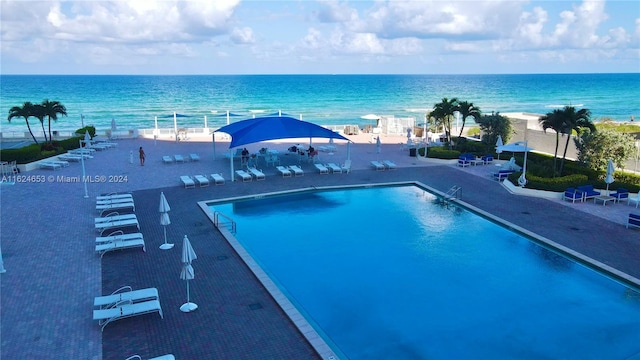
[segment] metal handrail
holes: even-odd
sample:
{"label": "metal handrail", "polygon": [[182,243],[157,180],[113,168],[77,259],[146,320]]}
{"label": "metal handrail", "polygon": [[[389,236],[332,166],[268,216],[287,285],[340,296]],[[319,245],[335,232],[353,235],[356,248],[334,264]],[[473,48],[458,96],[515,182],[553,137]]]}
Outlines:
{"label": "metal handrail", "polygon": [[[214,225],[219,229],[221,224],[225,227],[230,230],[230,232],[235,234],[236,232],[236,225],[235,221],[226,215],[218,211],[214,211]],[[220,221],[221,216],[225,221]]]}

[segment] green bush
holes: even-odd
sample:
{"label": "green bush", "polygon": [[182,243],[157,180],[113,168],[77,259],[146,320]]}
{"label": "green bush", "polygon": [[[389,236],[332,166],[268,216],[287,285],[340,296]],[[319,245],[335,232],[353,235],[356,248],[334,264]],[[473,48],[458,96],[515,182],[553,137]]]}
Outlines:
{"label": "green bush", "polygon": [[[576,186],[588,184],[588,179],[585,175],[577,174],[554,178],[548,177],[542,177],[531,174],[527,171],[526,177],[527,181],[526,188],[531,189],[551,191],[559,192],[564,190],[569,187],[576,187]],[[517,184],[517,181],[521,174],[520,172],[509,175],[509,179],[512,183]]]}
{"label": "green bush", "polygon": [[41,149],[39,144],[32,144],[25,147],[17,149],[8,149],[0,150],[0,160],[10,162],[15,160],[17,163],[22,164],[30,162],[41,159]]}
{"label": "green bush", "polygon": [[471,153],[477,156],[483,156],[487,154],[493,151],[487,151],[487,148],[485,144],[479,141],[475,141],[464,138],[456,138],[456,149],[461,153]]}
{"label": "green bush", "polygon": [[53,144],[57,144],[57,147],[61,148],[65,151],[76,149],[80,147],[79,142],[79,141],[83,139],[83,137],[79,136],[75,137],[74,137],[67,139],[53,142],[55,143]]}
{"label": "green bush", "polygon": [[84,136],[84,134],[88,131],[90,135],[93,138],[95,136],[96,130],[94,126],[86,126],[84,127],[79,129],[74,132],[77,134],[82,135],[83,138]]}
{"label": "green bush", "polygon": [[460,155],[460,151],[447,149],[444,147],[429,147],[427,153],[427,157],[431,158],[444,159],[457,159]]}

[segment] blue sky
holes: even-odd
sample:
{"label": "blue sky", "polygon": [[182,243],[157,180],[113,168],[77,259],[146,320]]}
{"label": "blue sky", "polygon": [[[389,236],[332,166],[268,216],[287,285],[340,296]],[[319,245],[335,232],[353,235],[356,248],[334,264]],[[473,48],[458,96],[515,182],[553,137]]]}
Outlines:
{"label": "blue sky", "polygon": [[583,1],[442,1],[250,1],[228,0],[166,1],[2,1],[0,2],[1,70],[3,74],[365,74],[463,74],[640,72],[640,2],[633,0]]}

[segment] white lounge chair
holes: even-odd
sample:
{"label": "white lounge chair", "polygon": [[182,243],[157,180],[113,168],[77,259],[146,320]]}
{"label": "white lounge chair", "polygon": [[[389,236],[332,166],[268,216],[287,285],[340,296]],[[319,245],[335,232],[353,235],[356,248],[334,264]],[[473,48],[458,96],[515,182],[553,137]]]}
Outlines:
{"label": "white lounge chair", "polygon": [[383,171],[385,170],[385,166],[381,163],[377,161],[370,161],[371,164],[376,171]]}
{"label": "white lounge chair", "polygon": [[50,162],[60,165],[62,167],[67,167],[71,164],[67,161],[61,160],[53,160]]}
{"label": "white lounge chair", "polygon": [[96,200],[96,205],[107,205],[116,204],[129,203],[133,203],[133,199],[132,198],[128,198],[124,197],[126,198],[112,198],[108,199]]}
{"label": "white lounge chair", "polygon": [[94,297],[94,307],[105,308],[111,307],[120,302],[127,301],[134,303],[152,300],[158,300],[159,297],[157,288],[149,288],[133,290],[131,286],[124,286],[109,294],[111,295],[100,296]]}
{"label": "white lounge chair", "polygon": [[351,170],[351,160],[345,160],[344,164],[341,165],[341,167],[342,171],[348,174]]}
{"label": "white lounge chair", "polygon": [[39,167],[42,169],[46,169],[57,170],[62,168],[62,166],[61,165],[51,161],[45,161],[39,163]]}
{"label": "white lounge chair", "polygon": [[107,309],[99,309],[93,310],[93,319],[98,320],[102,331],[110,323],[122,319],[139,315],[147,314],[155,312],[158,312],[162,319],[163,315],[159,300],[151,300],[137,303],[119,303],[115,306]]}
{"label": "white lounge chair", "polygon": [[223,176],[220,174],[211,174],[211,178],[213,179],[215,185],[221,185],[225,184],[225,180]]}
{"label": "white lounge chair", "polygon": [[180,176],[180,179],[185,188],[185,189],[190,188],[195,188],[195,183],[191,177],[187,176]]}
{"label": "white lounge chair", "polygon": [[163,156],[162,159],[163,163],[167,164],[175,162],[173,161],[175,160],[171,157],[167,155]]}
{"label": "white lounge chair", "polygon": [[195,175],[194,177],[196,181],[199,185],[200,187],[204,187],[209,186],[209,181],[206,176],[200,175]]}
{"label": "white lounge chair", "polygon": [[117,220],[103,221],[95,223],[95,230],[103,234],[109,230],[112,232],[118,229],[136,227],[139,231],[139,224],[136,218],[130,218],[132,219]]}
{"label": "white lounge chair", "polygon": [[185,160],[184,159],[182,155],[174,155],[174,158],[176,162],[180,162],[184,163]]}
{"label": "white lounge chair", "polygon": [[291,165],[290,167],[289,165],[289,169],[293,172],[296,177],[305,175],[304,174],[304,172],[299,166],[295,165]]}
{"label": "white lounge chair", "polygon": [[94,219],[94,224],[97,224],[107,222],[121,221],[124,220],[136,219],[136,215],[134,214],[121,214],[123,215],[117,214],[119,215],[108,215],[104,217],[99,217]]}
{"label": "white lounge chair", "polygon": [[[157,357],[147,359],[149,360],[175,360],[175,358],[173,354],[168,354]],[[129,357],[124,360],[144,360],[138,355],[133,355]]]}
{"label": "white lounge chair", "polygon": [[127,202],[119,203],[97,204],[96,206],[96,210],[97,210],[102,213],[102,212],[116,210],[128,210],[135,211],[135,205],[133,201],[129,201]]}
{"label": "white lounge chair", "polygon": [[125,234],[121,231],[116,231],[111,233],[107,236],[102,236],[96,237],[95,243],[97,244],[110,243],[108,242],[120,241],[137,240],[139,239],[144,240],[142,233],[135,233]]}
{"label": "white lounge chair", "polygon": [[248,173],[243,170],[235,170],[236,174],[243,180],[243,182],[251,181],[252,180],[252,176]]}
{"label": "white lounge chair", "polygon": [[324,165],[319,163],[315,163],[314,165],[318,170],[320,174],[329,174],[329,169],[325,166]]}
{"label": "white lounge chair", "polygon": [[133,200],[133,196],[130,194],[127,193],[123,194],[117,194],[101,195],[96,197],[96,201],[106,200],[117,199],[131,199],[132,202]]}
{"label": "white lounge chair", "polygon": [[265,180],[265,174],[260,170],[254,167],[248,167],[248,169],[249,173],[253,175],[255,177],[256,181]]}
{"label": "white lounge chair", "polygon": [[199,161],[200,159],[199,155],[194,153],[191,153],[190,155],[189,153],[189,157],[190,161]]}
{"label": "white lounge chair", "polygon": [[282,176],[283,177],[291,177],[292,174],[291,171],[287,168],[283,166],[276,166],[276,168]]}
{"label": "white lounge chair", "polygon": [[82,160],[82,156],[69,153],[67,153],[65,154],[59,155],[58,158],[59,160],[64,161],[80,162]]}
{"label": "white lounge chair", "polygon": [[143,252],[147,252],[146,251],[145,243],[143,239],[135,239],[131,240],[119,240],[106,243],[96,244],[95,251],[102,257],[107,253],[112,251],[119,250],[128,249],[138,247],[142,247]]}
{"label": "white lounge chair", "polygon": [[326,167],[330,169],[332,173],[342,173],[342,168],[336,164],[334,163],[329,163],[325,165],[327,166]]}
{"label": "white lounge chair", "polygon": [[397,169],[397,165],[393,162],[389,160],[385,160],[384,159],[383,164],[388,170],[393,170]]}

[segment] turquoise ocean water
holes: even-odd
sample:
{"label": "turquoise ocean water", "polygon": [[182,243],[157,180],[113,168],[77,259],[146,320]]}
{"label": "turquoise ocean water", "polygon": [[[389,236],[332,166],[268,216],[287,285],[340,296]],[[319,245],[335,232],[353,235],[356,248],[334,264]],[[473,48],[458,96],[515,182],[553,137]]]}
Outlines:
{"label": "turquoise ocean water", "polygon": [[159,128],[173,128],[173,112],[187,116],[178,118],[179,127],[203,127],[205,115],[209,127],[215,128],[226,124],[226,110],[237,116],[231,116],[231,121],[253,117],[252,109],[258,116],[281,112],[323,125],[352,124],[363,125],[368,123],[359,117],[372,112],[379,115],[414,116],[420,121],[428,109],[445,97],[471,101],[484,112],[524,112],[544,114],[567,104],[591,110],[595,122],[607,117],[619,122],[628,121],[633,114],[640,122],[640,73],[627,74],[474,75],[271,75],[193,76],[0,75],[0,107],[5,115],[0,124],[1,132],[27,131],[22,119],[10,122],[5,119],[10,108],[28,101],[38,103],[45,99],[61,101],[67,108],[68,116],[52,126],[53,130],[74,130],[82,126],[81,113],[85,116],[84,123],[93,125],[100,129],[110,128],[112,118],[116,119],[118,128],[154,128],[154,116],[158,116]]}

